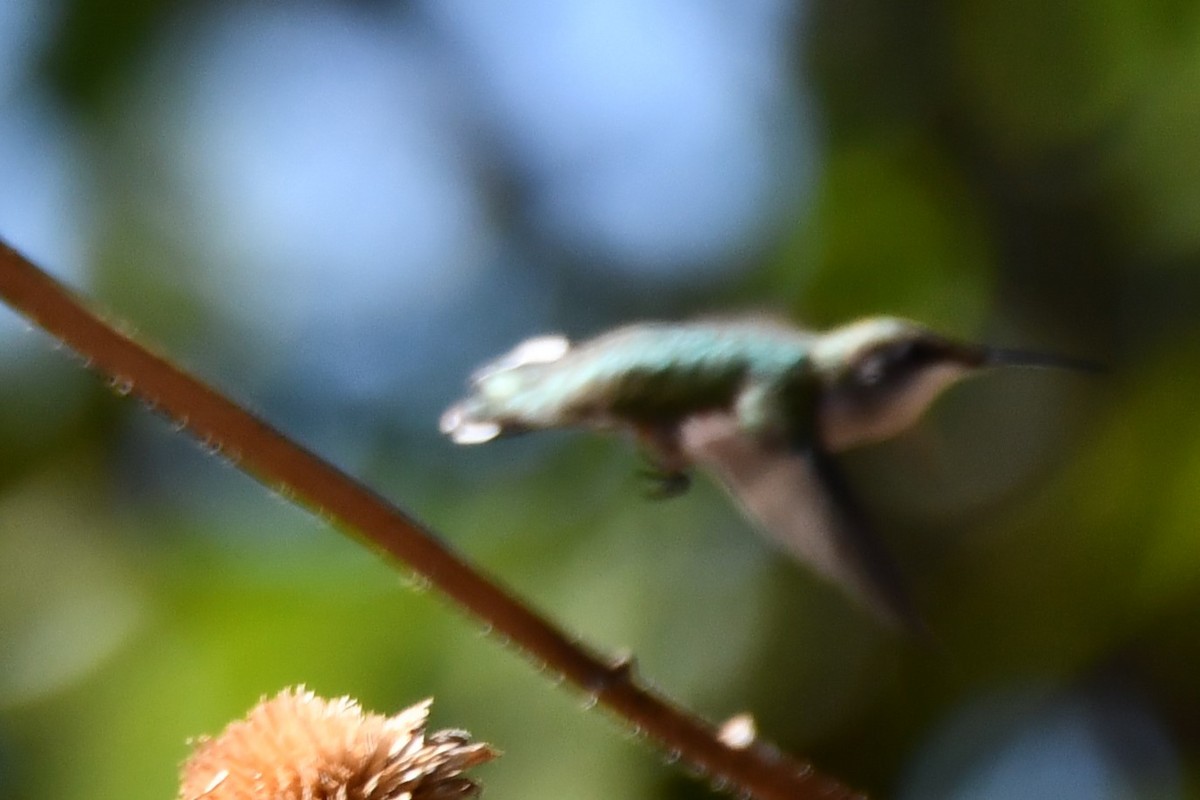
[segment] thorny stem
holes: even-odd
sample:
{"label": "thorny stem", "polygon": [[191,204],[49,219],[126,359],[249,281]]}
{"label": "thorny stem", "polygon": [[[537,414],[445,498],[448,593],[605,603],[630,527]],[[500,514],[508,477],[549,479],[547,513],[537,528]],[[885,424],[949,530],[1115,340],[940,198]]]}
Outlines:
{"label": "thorny stem", "polygon": [[136,342],[91,311],[67,289],[0,240],[0,297],[26,318],[79,353],[92,368],[182,425],[205,445],[241,454],[236,466],[339,526],[382,554],[413,569],[495,632],[519,646],[534,662],[563,677],[657,742],[664,750],[734,794],[766,800],[848,799],[863,796],[761,741],[734,748],[721,742],[714,726],[677,707],[639,683],[630,660],[605,660],[468,564],[429,529],[380,496],[295,443],[212,388]]}

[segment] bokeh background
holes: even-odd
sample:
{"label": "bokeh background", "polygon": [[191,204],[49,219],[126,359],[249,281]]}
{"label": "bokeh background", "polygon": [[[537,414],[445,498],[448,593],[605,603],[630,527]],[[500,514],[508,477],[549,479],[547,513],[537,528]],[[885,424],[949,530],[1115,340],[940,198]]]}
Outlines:
{"label": "bokeh background", "polygon": [[[436,527],[455,547],[599,648],[634,650],[644,673],[665,691],[715,720],[749,710],[767,737],[882,798],[1200,798],[1200,376],[1200,4],[1164,0],[897,2],[893,0],[594,0],[251,2],[8,0],[0,4],[0,233],[140,335]],[[482,772],[489,798],[697,798],[711,792],[426,590],[196,445],[4,311],[0,336],[0,798],[171,798],[187,737],[216,731],[259,699],[297,682],[387,712],[433,694],[435,725],[465,727],[507,752]],[[907,573],[940,646],[922,647],[892,635],[760,541],[711,484],[669,503],[643,500],[628,443],[557,434],[462,450],[439,438],[435,421],[473,367],[533,333],[591,334],[622,321],[744,311],[769,312],[821,327],[880,311],[916,317],[956,335],[1101,359],[1105,376],[993,373],[950,391],[914,432],[846,457],[847,470]]]}

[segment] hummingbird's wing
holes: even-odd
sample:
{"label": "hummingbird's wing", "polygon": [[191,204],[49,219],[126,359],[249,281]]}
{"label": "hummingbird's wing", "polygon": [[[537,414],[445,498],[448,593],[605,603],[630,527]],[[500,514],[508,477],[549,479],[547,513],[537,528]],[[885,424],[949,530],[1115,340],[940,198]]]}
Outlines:
{"label": "hummingbird's wing", "polygon": [[839,467],[829,455],[815,447],[799,449],[768,445],[745,433],[730,414],[714,413],[690,418],[681,424],[680,441],[685,453],[695,462],[713,472],[762,530],[792,555],[847,591],[890,625],[913,631],[925,630],[909,599],[894,563],[872,533],[869,524]]}

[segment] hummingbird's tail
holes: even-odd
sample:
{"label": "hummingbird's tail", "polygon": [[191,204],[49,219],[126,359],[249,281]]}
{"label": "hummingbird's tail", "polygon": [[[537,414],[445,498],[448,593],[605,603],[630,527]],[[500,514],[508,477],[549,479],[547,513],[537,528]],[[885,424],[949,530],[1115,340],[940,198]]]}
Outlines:
{"label": "hummingbird's tail", "polygon": [[439,429],[457,444],[476,444],[486,442],[503,435],[511,435],[539,427],[534,416],[521,400],[527,396],[526,390],[535,383],[542,366],[558,361],[570,351],[569,339],[560,335],[549,335],[526,340],[508,353],[478,369],[471,377],[472,394],[447,409],[440,418]]}
{"label": "hummingbird's tail", "polygon": [[442,433],[448,435],[455,444],[475,444],[487,442],[500,436],[504,431],[504,426],[492,419],[488,418],[478,406],[477,399],[473,397],[462,400],[449,408],[440,417],[439,428]]}

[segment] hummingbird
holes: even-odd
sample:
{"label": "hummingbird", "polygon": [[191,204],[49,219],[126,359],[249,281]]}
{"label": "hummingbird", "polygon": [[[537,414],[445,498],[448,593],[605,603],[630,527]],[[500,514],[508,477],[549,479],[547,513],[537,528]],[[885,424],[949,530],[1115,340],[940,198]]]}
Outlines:
{"label": "hummingbird", "polygon": [[671,497],[687,491],[693,466],[712,473],[764,534],[802,563],[849,594],[889,626],[911,631],[925,630],[896,565],[875,534],[835,456],[852,448],[888,439],[911,427],[945,389],[967,376],[991,367],[1014,366],[1095,370],[1097,365],[1078,359],[957,341],[912,321],[895,317],[870,317],[821,333],[762,318],[631,324],[576,344],[560,334],[531,338],[476,371],[470,378],[471,393],[442,413],[439,429],[457,444],[476,444],[537,430],[574,428],[631,433],[649,461],[652,495]]}

